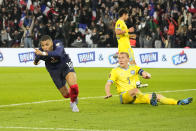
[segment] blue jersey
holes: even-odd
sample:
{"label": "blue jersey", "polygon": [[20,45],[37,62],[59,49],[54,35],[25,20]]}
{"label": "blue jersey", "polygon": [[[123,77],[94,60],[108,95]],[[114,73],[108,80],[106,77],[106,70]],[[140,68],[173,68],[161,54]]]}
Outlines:
{"label": "blue jersey", "polygon": [[[65,70],[67,68],[73,68],[73,66],[68,54],[65,53],[64,48],[64,47],[61,41],[57,40],[54,40],[53,43],[53,51],[46,52],[48,53],[48,56],[44,56],[36,55],[35,58],[35,62],[39,62],[37,61],[41,60],[45,61],[45,65],[48,71],[49,72],[58,71],[56,70],[60,71]],[[41,47],[39,50],[43,51],[43,50]]]}

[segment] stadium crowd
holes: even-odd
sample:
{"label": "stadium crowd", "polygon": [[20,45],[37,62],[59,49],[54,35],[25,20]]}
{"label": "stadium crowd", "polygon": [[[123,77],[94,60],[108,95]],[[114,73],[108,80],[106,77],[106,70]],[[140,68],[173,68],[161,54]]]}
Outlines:
{"label": "stadium crowd", "polygon": [[63,41],[65,47],[87,47],[91,48],[96,47],[117,47],[117,42],[114,31],[114,25],[118,18],[118,12],[120,8],[127,8],[130,15],[128,20],[126,23],[128,28],[133,26],[135,28],[135,32],[130,35],[130,42],[133,47],[146,48],[182,48],[186,47],[191,48],[196,48],[196,0],[0,0],[0,47],[39,47],[39,38],[43,35],[50,35],[54,39],[58,39]]}

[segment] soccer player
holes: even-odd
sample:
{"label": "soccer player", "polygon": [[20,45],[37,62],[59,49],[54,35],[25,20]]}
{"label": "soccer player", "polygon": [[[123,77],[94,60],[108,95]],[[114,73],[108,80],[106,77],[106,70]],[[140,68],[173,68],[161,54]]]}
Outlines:
{"label": "soccer player", "polygon": [[[120,9],[119,13],[119,17],[120,17],[117,21],[115,25],[115,30],[116,36],[118,43],[118,53],[123,52],[127,52],[129,54],[130,64],[132,65],[136,65],[135,59],[134,57],[134,53],[131,47],[130,43],[129,32],[134,32],[134,28],[132,27],[128,29],[125,23],[126,20],[128,19],[129,15],[128,11],[126,9],[122,8],[123,9]],[[141,84],[139,79],[139,75],[137,78],[137,76],[135,77],[137,82],[136,83],[139,88],[142,87],[146,87],[149,85],[147,84]]]}
{"label": "soccer player", "polygon": [[135,81],[136,83],[135,77],[138,73],[139,74],[145,79],[150,79],[151,77],[151,75],[147,72],[143,70],[139,67],[135,65],[129,65],[129,56],[127,52],[120,52],[118,56],[119,63],[119,67],[112,69],[111,73],[110,74],[109,79],[106,84],[105,86],[105,90],[106,94],[105,99],[106,99],[113,96],[112,95],[110,92],[110,88],[113,82],[115,84],[117,88],[117,92],[118,92],[120,96],[120,100],[121,104],[125,104],[132,103],[136,104],[137,103],[145,103],[150,104],[154,106],[156,106],[158,105],[157,101],[158,102],[165,104],[178,105],[183,105],[188,104],[192,102],[193,98],[190,97],[186,99],[180,100],[176,100],[171,98],[167,98],[159,94],[154,93],[150,94],[143,94],[136,86]]}
{"label": "soccer player", "polygon": [[116,36],[118,43],[118,50],[119,54],[121,52],[127,52],[129,55],[131,64],[135,64],[134,52],[133,51],[130,44],[129,32],[134,32],[134,28],[132,27],[128,29],[125,23],[126,20],[128,19],[129,15],[127,10],[123,8],[121,9],[120,9],[119,13],[119,17],[120,17],[117,21],[115,25],[115,30]]}
{"label": "soccer player", "polygon": [[[61,41],[55,40],[53,41],[50,36],[46,35],[43,35],[40,40],[41,48],[39,49],[35,49],[35,54],[36,54],[34,62],[35,65],[38,65],[40,60],[46,61],[45,62],[45,66],[51,77],[56,86],[64,98],[69,98],[70,96],[71,103],[70,101],[70,105],[71,107],[73,112],[79,112],[79,110],[77,106],[77,99],[79,91],[77,81],[76,74],[74,70],[72,62],[68,55],[68,54],[65,53],[64,48],[64,47]],[[70,88],[68,92],[68,90],[66,87],[66,82],[67,82]]]}

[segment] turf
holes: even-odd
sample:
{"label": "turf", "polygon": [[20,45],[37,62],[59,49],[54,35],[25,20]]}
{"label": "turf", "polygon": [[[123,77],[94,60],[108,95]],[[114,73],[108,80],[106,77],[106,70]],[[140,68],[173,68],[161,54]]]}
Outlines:
{"label": "turf", "polygon": [[[76,68],[77,76],[80,89],[79,100],[79,105],[80,113],[72,113],[69,104],[69,100],[63,100],[62,96],[55,87],[50,77],[45,68],[0,68],[0,131],[16,131],[65,130],[113,130],[128,131],[132,130],[143,131],[172,130],[180,131],[187,130],[194,131],[196,128],[196,102],[194,102],[189,105],[182,106],[172,105],[160,105],[157,107],[145,104],[129,104],[125,105],[121,104],[120,103],[114,86],[111,91],[114,97],[106,100],[101,97],[105,95],[104,86],[111,68]],[[148,80],[142,80],[143,83],[147,83],[151,86],[142,90],[142,92],[177,91],[175,92],[162,92],[163,95],[169,97],[177,99],[182,99],[188,97],[196,98],[196,90],[186,90],[189,89],[196,89],[196,69],[144,69],[152,74],[152,79]],[[58,101],[51,101],[44,103],[34,103],[23,105],[19,105],[4,107],[1,106],[3,105],[17,104],[44,101],[48,100],[60,100]]]}

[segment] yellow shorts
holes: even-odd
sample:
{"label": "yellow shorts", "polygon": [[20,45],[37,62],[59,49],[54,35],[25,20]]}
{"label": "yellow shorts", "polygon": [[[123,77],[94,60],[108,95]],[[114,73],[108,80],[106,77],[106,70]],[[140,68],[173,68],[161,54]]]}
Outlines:
{"label": "yellow shorts", "polygon": [[149,105],[149,94],[146,94],[140,97],[141,96],[137,97],[134,97],[130,96],[130,95],[127,90],[126,92],[122,92],[120,95],[120,100],[121,104],[133,104],[144,103],[148,103]]}
{"label": "yellow shorts", "polygon": [[122,92],[120,95],[120,100],[121,104],[132,104],[135,100],[136,99],[131,96],[130,95],[127,90],[126,92]]}
{"label": "yellow shorts", "polygon": [[130,55],[129,56],[130,61],[135,60],[134,53],[132,48],[119,48],[119,53],[122,52],[126,52]]}

